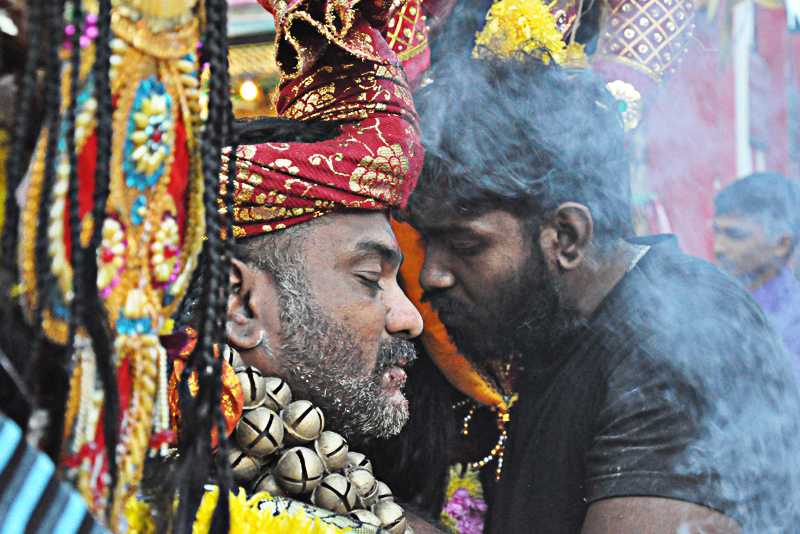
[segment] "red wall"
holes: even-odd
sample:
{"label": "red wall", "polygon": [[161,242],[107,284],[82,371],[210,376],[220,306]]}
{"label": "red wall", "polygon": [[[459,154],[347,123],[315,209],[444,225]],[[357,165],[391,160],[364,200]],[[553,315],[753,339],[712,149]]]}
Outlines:
{"label": "red wall", "polygon": [[[712,236],[709,220],[713,217],[713,200],[719,189],[736,180],[734,117],[734,100],[732,58],[721,45],[719,20],[709,24],[702,12],[697,19],[696,40],[678,71],[663,88],[656,104],[646,120],[648,183],[649,189],[660,197],[685,252],[712,260]],[[782,172],[796,179],[797,168],[790,165],[788,95],[790,86],[800,88],[800,34],[788,35],[785,10],[770,10],[756,7],[756,50],[764,61],[753,60],[751,87],[751,138],[756,145],[765,146],[766,170]],[[723,15],[724,5],[718,17]]]}

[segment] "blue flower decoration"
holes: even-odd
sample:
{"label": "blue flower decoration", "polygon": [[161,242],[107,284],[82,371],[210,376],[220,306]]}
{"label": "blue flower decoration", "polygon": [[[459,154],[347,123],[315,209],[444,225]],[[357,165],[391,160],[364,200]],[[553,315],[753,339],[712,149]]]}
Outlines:
{"label": "blue flower decoration", "polygon": [[141,82],[135,94],[134,101],[128,121],[127,133],[124,148],[124,157],[123,168],[127,186],[143,191],[155,185],[164,173],[165,163],[171,151],[174,129],[172,118],[172,98],[167,94],[164,84],[158,81],[154,75]]}
{"label": "blue flower decoration", "polygon": [[143,195],[139,195],[134,201],[132,205],[130,218],[132,223],[137,226],[142,223],[146,214],[147,206],[147,198]]}

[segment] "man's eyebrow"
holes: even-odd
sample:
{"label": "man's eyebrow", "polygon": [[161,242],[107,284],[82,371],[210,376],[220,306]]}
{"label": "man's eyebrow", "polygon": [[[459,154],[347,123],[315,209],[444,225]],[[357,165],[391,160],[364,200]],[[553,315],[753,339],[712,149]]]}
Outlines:
{"label": "man's eyebrow", "polygon": [[398,268],[402,265],[404,258],[403,253],[396,247],[388,244],[382,241],[371,239],[365,239],[355,244],[354,251],[360,256],[367,256],[372,254],[376,254],[380,256],[382,262],[388,263],[394,267]]}

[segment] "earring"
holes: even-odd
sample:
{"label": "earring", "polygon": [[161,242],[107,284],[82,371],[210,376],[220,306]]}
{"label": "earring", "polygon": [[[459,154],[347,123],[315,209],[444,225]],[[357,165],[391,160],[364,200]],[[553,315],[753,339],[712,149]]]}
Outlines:
{"label": "earring", "polygon": [[250,346],[244,347],[238,347],[242,350],[247,350],[252,349],[259,346],[260,345],[265,341],[266,335],[265,331],[261,329],[260,334],[260,336],[256,343]]}

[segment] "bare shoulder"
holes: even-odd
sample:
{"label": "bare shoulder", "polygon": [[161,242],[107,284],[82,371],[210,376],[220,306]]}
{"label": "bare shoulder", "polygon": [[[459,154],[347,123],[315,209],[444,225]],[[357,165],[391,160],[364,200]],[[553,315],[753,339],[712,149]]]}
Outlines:
{"label": "bare shoulder", "polygon": [[590,505],[581,534],[636,534],[644,532],[652,534],[741,534],[741,529],[737,522],[725,514],[704,506],[674,499],[654,497],[622,497],[601,500]]}

